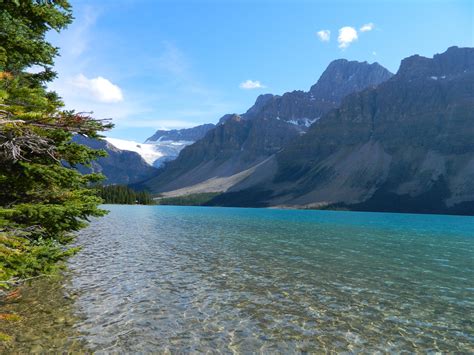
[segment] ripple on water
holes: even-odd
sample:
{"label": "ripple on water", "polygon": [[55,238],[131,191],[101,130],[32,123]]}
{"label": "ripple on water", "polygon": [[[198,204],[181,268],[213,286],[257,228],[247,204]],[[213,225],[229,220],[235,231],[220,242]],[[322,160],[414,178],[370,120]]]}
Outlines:
{"label": "ripple on water", "polygon": [[361,213],[149,206],[107,206],[112,211],[108,216],[94,221],[89,228],[80,233],[78,243],[83,245],[82,251],[69,262],[73,276],[68,290],[79,294],[74,309],[83,317],[74,323],[94,351],[152,352],[240,352],[289,353],[305,351],[367,352],[474,352],[473,323],[470,317],[474,312],[473,278],[474,218],[446,216],[422,216],[373,213]]}

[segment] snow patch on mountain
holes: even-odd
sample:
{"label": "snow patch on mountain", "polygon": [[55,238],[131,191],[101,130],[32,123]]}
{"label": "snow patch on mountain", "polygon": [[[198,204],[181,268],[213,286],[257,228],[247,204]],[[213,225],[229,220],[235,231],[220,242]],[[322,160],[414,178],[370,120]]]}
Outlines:
{"label": "snow patch on mountain", "polygon": [[304,118],[289,120],[284,120],[279,117],[276,117],[277,120],[282,120],[288,123],[299,126],[309,127],[321,117],[318,117],[314,119]]}
{"label": "snow patch on mountain", "polygon": [[160,167],[164,162],[175,159],[179,154],[179,153],[184,147],[193,143],[193,141],[162,141],[161,139],[155,143],[141,143],[133,141],[107,137],[105,140],[118,149],[123,150],[136,152],[150,165],[156,167]]}
{"label": "snow patch on mountain", "polygon": [[155,145],[151,144],[140,143],[133,141],[126,140],[114,138],[108,138],[108,137],[104,139],[112,145],[117,148],[121,150],[132,151],[138,153],[148,164],[153,165],[153,163],[164,155]]}

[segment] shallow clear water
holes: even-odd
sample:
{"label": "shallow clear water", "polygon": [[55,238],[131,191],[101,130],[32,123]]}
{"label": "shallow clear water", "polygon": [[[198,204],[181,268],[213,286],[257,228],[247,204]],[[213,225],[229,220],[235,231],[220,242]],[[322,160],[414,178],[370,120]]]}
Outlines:
{"label": "shallow clear water", "polygon": [[352,351],[474,351],[474,217],[316,211],[155,206],[106,206],[112,212],[106,217],[94,221],[89,228],[80,233],[79,242],[85,248],[69,262],[72,270],[72,290],[79,293],[75,311],[83,317],[77,325],[91,349],[98,351],[210,351],[237,352]]}
{"label": "shallow clear water", "polygon": [[[67,352],[76,353],[84,353],[87,349],[87,343],[83,336],[74,326],[79,323],[79,319],[75,312],[74,300],[76,296],[69,286],[67,277],[61,276],[39,278],[23,284],[13,292],[17,295],[9,299],[0,298],[0,333],[12,338],[8,341],[0,341],[0,354],[22,354],[35,353],[54,354]],[[15,315],[18,319],[11,321],[5,320],[4,315]]]}
{"label": "shallow clear water", "polygon": [[79,234],[78,243],[84,246],[83,250],[69,261],[71,273],[65,278],[41,278],[21,287],[18,299],[0,305],[0,313],[17,314],[22,320],[15,322],[0,321],[0,332],[12,336],[12,341],[0,344],[0,352],[83,351],[88,348],[99,352],[198,352],[289,353],[305,351],[369,352],[388,351],[473,353],[474,346],[474,217],[340,212],[152,206],[106,206],[111,212],[107,217],[93,221],[90,227]]}

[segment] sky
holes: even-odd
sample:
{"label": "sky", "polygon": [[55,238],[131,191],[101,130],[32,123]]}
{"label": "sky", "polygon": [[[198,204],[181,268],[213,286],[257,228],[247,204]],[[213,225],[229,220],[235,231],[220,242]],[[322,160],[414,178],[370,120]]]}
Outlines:
{"label": "sky", "polygon": [[244,113],[254,102],[258,95],[266,93],[279,94],[295,90],[308,90],[316,81],[330,62],[338,58],[379,63],[395,73],[402,59],[415,54],[431,57],[451,46],[474,47],[474,1],[406,0],[393,1],[375,0],[370,1],[264,0],[101,0],[72,0],[75,21],[60,34],[50,33],[47,38],[61,50],[56,62],[57,79],[49,86],[63,98],[68,109],[92,113],[97,118],[112,118],[115,126],[106,136],[142,142],[158,129],[186,128],[205,123],[216,123],[225,113]]}

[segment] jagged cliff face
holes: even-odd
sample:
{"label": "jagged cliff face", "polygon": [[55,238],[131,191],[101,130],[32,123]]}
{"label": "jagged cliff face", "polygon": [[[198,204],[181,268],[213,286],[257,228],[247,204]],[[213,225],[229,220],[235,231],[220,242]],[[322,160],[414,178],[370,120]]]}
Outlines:
{"label": "jagged cliff face", "polygon": [[377,63],[371,64],[338,60],[331,63],[318,81],[309,92],[295,91],[280,96],[268,94],[259,96],[253,106],[245,113],[241,115],[231,114],[223,116],[216,127],[208,132],[203,138],[182,151],[177,160],[167,164],[156,177],[145,183],[144,187],[156,192],[170,191],[204,183],[204,190],[223,188],[219,183],[217,187],[212,187],[212,182],[205,184],[207,180],[229,177],[239,174],[260,164],[298,138],[325,113],[339,105],[342,97],[347,93],[375,86],[391,77],[391,73]]}
{"label": "jagged cliff face", "polygon": [[354,61],[349,61],[342,59],[331,62],[316,84],[312,86],[309,93],[312,97],[317,98],[323,102],[329,102],[338,105],[344,97],[352,93],[358,92],[364,89],[377,86],[381,83],[391,78],[393,74],[377,63],[369,64],[366,62],[361,63]]}
{"label": "jagged cliff face", "polygon": [[[340,107],[323,116],[308,132],[276,155],[276,166],[273,174],[257,184],[236,184],[228,191],[237,191],[248,188],[266,192],[247,204],[307,206],[314,207],[337,206],[360,210],[432,212],[474,213],[474,49],[453,47],[431,59],[415,56],[403,60],[398,72],[394,77],[375,88],[351,95],[344,99]],[[232,204],[233,197],[230,193],[227,198],[221,197],[220,204]]]}
{"label": "jagged cliff face", "polygon": [[[245,113],[240,116],[245,120],[260,119],[276,119],[286,121],[298,126],[304,130],[331,109],[338,107],[342,99],[349,94],[360,91],[367,88],[374,87],[389,79],[393,74],[377,63],[370,64],[366,62],[348,61],[344,59],[332,61],[316,83],[312,86],[309,92],[299,91],[288,92],[280,96],[270,94],[260,95],[253,106]],[[218,123],[223,123],[233,115],[224,115]]]}
{"label": "jagged cliff face", "polygon": [[91,167],[78,166],[78,170],[82,173],[88,173],[95,172],[104,174],[106,178],[103,184],[129,184],[136,183],[149,178],[155,174],[157,170],[145,162],[139,154],[131,151],[122,150],[118,149],[104,140],[91,139],[76,135],[73,139],[74,142],[88,146],[94,149],[103,149],[108,153],[108,157],[100,158],[93,162]]}
{"label": "jagged cliff face", "polygon": [[255,106],[245,113],[245,118],[252,119],[257,118],[276,119],[283,120],[298,126],[304,130],[316,121],[324,114],[332,109],[338,107],[344,97],[351,93],[357,92],[367,88],[374,87],[389,79],[392,75],[389,71],[381,66],[377,63],[371,64],[342,59],[331,62],[316,84],[312,86],[309,92],[297,91],[290,92],[280,96],[265,96],[260,104],[258,99]]}

